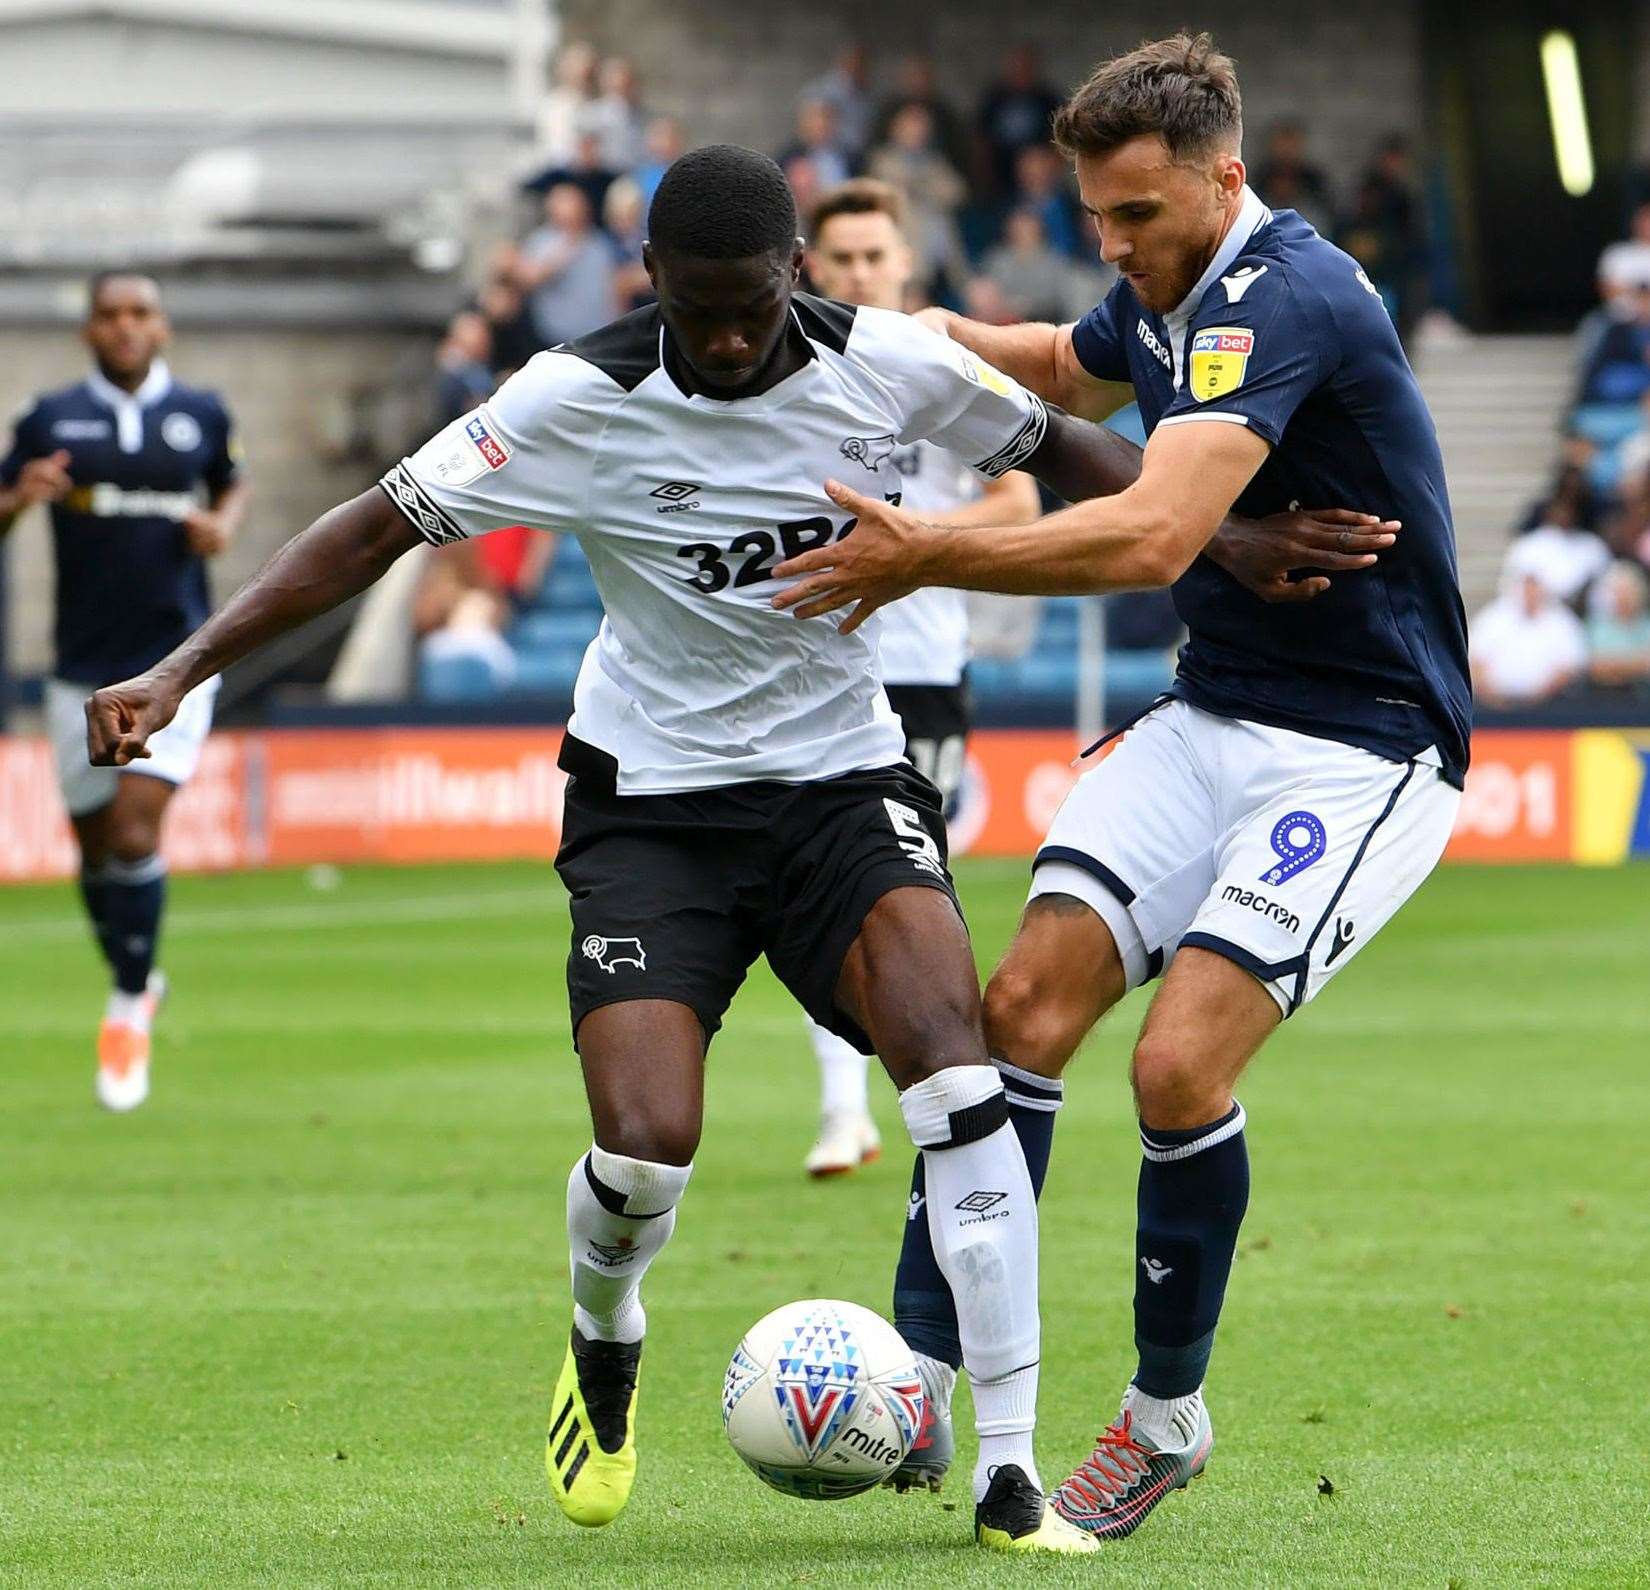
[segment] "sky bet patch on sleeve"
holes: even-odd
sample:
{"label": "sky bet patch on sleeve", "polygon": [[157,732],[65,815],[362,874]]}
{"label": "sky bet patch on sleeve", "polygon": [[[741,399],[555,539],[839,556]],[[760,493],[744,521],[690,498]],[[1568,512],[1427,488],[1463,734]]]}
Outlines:
{"label": "sky bet patch on sleeve", "polygon": [[416,455],[418,462],[426,468],[440,484],[456,489],[471,485],[489,471],[501,468],[511,456],[511,450],[487,422],[484,410],[479,410],[437,435]]}
{"label": "sky bet patch on sleeve", "polygon": [[1252,329],[1237,327],[1213,327],[1194,332],[1191,345],[1189,386],[1194,400],[1204,402],[1229,394],[1242,384],[1255,341]]}

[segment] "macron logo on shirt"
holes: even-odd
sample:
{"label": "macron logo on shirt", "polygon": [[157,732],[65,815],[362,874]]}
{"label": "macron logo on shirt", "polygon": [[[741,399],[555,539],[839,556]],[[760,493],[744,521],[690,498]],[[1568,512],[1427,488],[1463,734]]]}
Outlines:
{"label": "macron logo on shirt", "polygon": [[1143,344],[1158,360],[1166,368],[1172,368],[1172,360],[1169,350],[1150,328],[1143,319],[1136,319],[1136,332],[1139,339]]}

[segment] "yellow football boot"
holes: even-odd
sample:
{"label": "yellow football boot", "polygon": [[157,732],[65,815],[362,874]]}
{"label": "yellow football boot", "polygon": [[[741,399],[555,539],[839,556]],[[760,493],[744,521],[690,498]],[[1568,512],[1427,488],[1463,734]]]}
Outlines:
{"label": "yellow football boot", "polygon": [[564,1515],[578,1525],[593,1527],[609,1524],[626,1505],[633,1485],[637,1461],[634,1440],[634,1416],[641,1345],[587,1340],[575,1327],[553,1398],[546,1442],[546,1468],[551,1495]]}
{"label": "yellow football boot", "polygon": [[976,1506],[975,1533],[977,1543],[985,1549],[1004,1552],[1090,1553],[1099,1550],[1098,1542],[1060,1517],[1047,1502],[1040,1491],[1017,1465],[1002,1465],[993,1471],[987,1494]]}

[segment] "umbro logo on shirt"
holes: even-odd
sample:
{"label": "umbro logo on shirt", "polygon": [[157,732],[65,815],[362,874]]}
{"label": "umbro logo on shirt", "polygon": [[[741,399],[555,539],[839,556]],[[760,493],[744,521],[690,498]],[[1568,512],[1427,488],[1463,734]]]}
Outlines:
{"label": "umbro logo on shirt", "polygon": [[684,500],[697,494],[701,488],[699,484],[682,481],[668,481],[652,490],[648,495],[665,500],[663,504],[655,510],[661,513],[668,513],[695,510],[702,506],[698,501],[691,502]]}

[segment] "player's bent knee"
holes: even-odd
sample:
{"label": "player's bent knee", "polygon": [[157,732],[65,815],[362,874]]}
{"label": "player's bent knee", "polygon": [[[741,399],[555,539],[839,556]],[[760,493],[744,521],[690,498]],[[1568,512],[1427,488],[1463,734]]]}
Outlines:
{"label": "player's bent knee", "polygon": [[1131,1080],[1141,1121],[1151,1126],[1169,1130],[1204,1124],[1225,1107],[1229,1090],[1225,1068],[1210,1063],[1177,1041],[1146,1032],[1137,1044],[1132,1058]]}
{"label": "player's bent knee", "polygon": [[991,1055],[1042,1075],[1059,1076],[1095,1019],[1086,1004],[1076,1001],[1055,980],[1013,965],[1005,965],[992,977],[984,996],[984,1026]]}
{"label": "player's bent knee", "polygon": [[628,1110],[596,1123],[594,1140],[604,1151],[647,1162],[685,1167],[693,1162],[701,1135],[697,1123],[659,1118],[644,1109]]}

